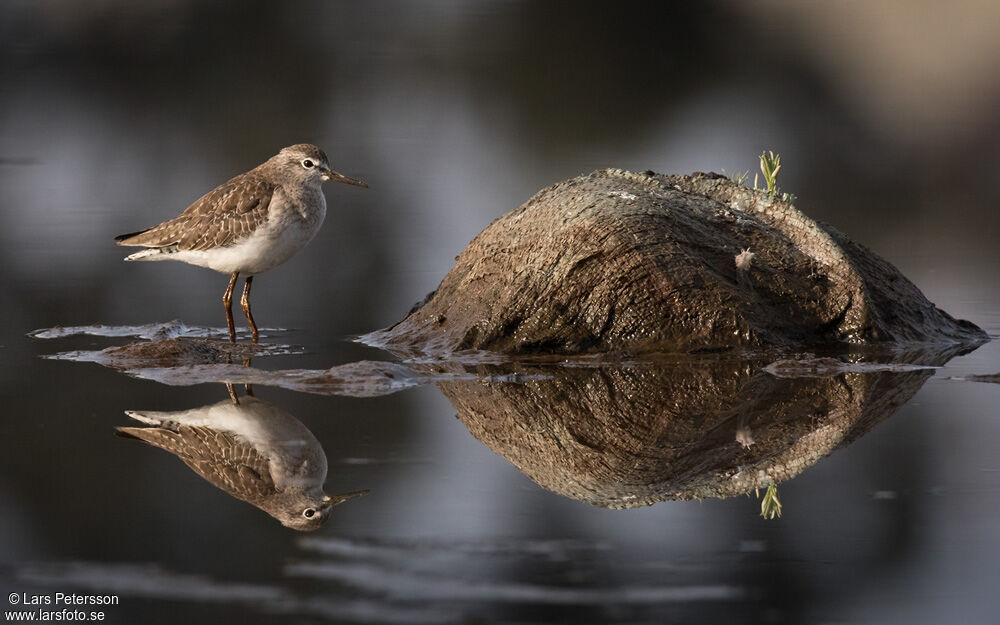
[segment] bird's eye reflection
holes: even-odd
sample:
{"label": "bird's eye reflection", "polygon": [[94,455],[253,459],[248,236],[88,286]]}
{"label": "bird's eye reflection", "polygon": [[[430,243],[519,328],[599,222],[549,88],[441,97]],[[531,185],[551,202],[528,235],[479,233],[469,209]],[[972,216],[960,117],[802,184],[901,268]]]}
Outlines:
{"label": "bird's eye reflection", "polygon": [[313,161],[309,160],[311,159],[306,159],[302,161],[303,168],[304,167],[308,169],[308,168],[312,168],[314,165]]}
{"label": "bird's eye reflection", "polygon": [[249,394],[234,400],[229,398],[212,405],[177,412],[126,411],[127,415],[141,424],[135,427],[117,427],[117,434],[126,438],[137,439],[174,454],[201,477],[230,495],[263,510],[287,527],[305,531],[318,529],[328,517],[317,512],[331,500],[341,502],[351,497],[325,494],[323,488],[328,468],[327,458],[318,440],[301,421],[274,405]]}

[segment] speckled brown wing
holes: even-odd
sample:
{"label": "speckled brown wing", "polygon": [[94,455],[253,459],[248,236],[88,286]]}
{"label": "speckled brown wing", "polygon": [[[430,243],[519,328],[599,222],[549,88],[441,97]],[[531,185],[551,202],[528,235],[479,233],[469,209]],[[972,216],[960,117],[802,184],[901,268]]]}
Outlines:
{"label": "speckled brown wing", "polygon": [[267,220],[269,206],[276,187],[265,178],[252,171],[234,178],[201,197],[176,218],[141,232],[116,238],[118,246],[171,247],[177,250],[197,251],[229,246],[247,237]]}
{"label": "speckled brown wing", "polygon": [[238,499],[255,504],[276,493],[276,488],[271,476],[268,459],[251,446],[231,434],[203,427],[180,426],[175,429],[148,427],[120,427],[116,430],[123,435],[141,440],[174,454],[204,479]]}

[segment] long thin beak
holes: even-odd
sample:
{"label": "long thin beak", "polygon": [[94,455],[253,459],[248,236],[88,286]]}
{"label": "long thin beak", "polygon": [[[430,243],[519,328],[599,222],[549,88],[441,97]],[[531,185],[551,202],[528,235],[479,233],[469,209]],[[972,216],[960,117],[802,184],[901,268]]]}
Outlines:
{"label": "long thin beak", "polygon": [[368,188],[368,185],[362,181],[348,177],[338,172],[328,169],[322,169],[323,181],[332,181],[356,186]]}
{"label": "long thin beak", "polygon": [[322,505],[324,507],[332,507],[341,504],[348,500],[368,494],[371,491],[365,489],[331,496],[327,495],[324,497]]}

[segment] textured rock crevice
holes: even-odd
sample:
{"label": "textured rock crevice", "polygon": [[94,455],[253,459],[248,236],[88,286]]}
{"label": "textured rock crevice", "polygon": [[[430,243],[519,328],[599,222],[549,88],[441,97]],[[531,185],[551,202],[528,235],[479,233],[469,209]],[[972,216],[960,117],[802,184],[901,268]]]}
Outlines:
{"label": "textured rock crevice", "polygon": [[[401,351],[447,352],[468,349],[521,353],[547,351],[565,353],[614,350],[680,352],[718,351],[740,347],[782,346],[832,343],[982,341],[987,336],[971,323],[955,320],[932,304],[890,264],[830,226],[814,221],[778,197],[741,186],[713,173],[677,176],[602,170],[545,188],[519,208],[494,221],[465,248],[437,290],[396,326],[362,337],[366,342]],[[735,260],[745,249],[744,267],[738,268]]]}

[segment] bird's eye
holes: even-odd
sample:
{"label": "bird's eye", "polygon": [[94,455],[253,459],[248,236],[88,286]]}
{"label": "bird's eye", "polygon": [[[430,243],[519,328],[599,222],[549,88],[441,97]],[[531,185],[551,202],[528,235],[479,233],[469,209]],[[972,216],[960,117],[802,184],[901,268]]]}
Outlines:
{"label": "bird's eye", "polygon": [[308,169],[313,167],[314,165],[313,161],[310,160],[310,159],[306,159],[302,161],[302,165],[303,167]]}
{"label": "bird's eye", "polygon": [[306,508],[308,509],[304,510],[303,515],[306,518],[312,518],[315,514],[315,510],[311,508]]}

